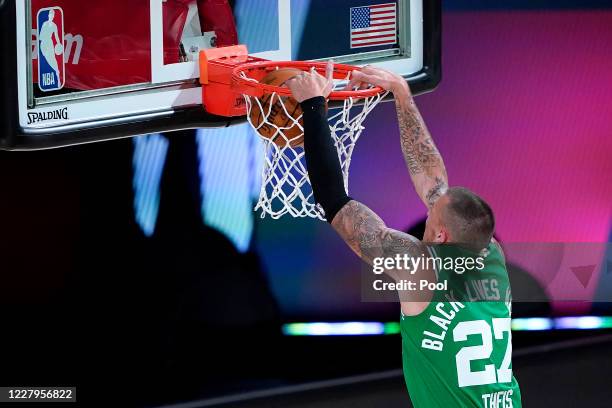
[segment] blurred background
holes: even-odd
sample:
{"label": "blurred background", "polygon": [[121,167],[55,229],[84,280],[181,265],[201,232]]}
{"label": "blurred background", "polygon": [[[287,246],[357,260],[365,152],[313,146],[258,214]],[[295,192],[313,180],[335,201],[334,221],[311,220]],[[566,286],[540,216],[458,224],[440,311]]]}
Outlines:
{"label": "blurred background", "polygon": [[[263,219],[251,210],[258,195],[262,146],[246,124],[229,129],[184,131],[40,152],[0,152],[0,303],[2,362],[1,384],[77,385],[82,401],[102,404],[121,395],[127,405],[149,406],[401,367],[397,304],[360,302],[360,263],[325,222],[287,218],[279,220]],[[517,243],[547,243],[560,252],[566,243],[607,243],[612,239],[611,219],[612,211],[612,5],[605,1],[447,1],[443,19],[443,81],[435,91],[416,100],[446,163],[451,184],[466,186],[482,195],[496,212],[498,240],[510,247]],[[511,276],[522,287],[542,294],[538,301],[514,304],[514,349],[608,332],[612,326],[612,266],[602,259],[580,277],[581,296],[571,303],[547,276],[550,249],[524,257],[517,250],[508,254]],[[427,212],[413,191],[402,157],[394,106],[386,102],[370,115],[353,157],[349,193],[375,210],[392,227],[418,234]]]}

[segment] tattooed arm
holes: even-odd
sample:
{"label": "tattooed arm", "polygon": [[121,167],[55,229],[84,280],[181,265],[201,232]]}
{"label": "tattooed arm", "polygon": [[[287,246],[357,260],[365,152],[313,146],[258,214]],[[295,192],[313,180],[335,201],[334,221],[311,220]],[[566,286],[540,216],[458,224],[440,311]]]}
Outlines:
{"label": "tattooed arm", "polygon": [[[333,66],[329,62],[326,70],[328,75],[326,79],[316,73],[307,73],[289,81],[287,85],[301,105],[303,111],[304,127],[304,149],[308,171],[315,199],[323,208],[328,221],[357,255],[370,264],[378,257],[383,258],[407,255],[411,257],[422,257],[427,250],[421,242],[407,234],[387,228],[383,221],[367,207],[351,199],[345,192],[339,159],[332,139],[327,121],[327,114],[324,97],[331,89]],[[426,291],[413,290],[399,292],[403,312],[410,315],[419,313],[426,307],[432,296]],[[435,282],[435,271],[426,269],[430,265],[421,265],[416,271],[398,268],[386,272],[395,280],[406,280],[420,282],[421,279]]]}
{"label": "tattooed arm", "polygon": [[383,87],[394,94],[399,125],[402,152],[417,193],[426,205],[430,207],[445,191],[448,187],[447,173],[441,156],[414,101],[406,81],[398,75],[384,70],[371,67],[365,67],[360,71],[354,71],[349,87],[357,86],[362,87],[366,84],[371,84]]}
{"label": "tattooed arm", "polygon": [[394,91],[400,134],[402,152],[417,193],[427,206],[431,206],[445,191],[448,187],[447,173],[441,156],[412,97],[406,82],[402,80],[401,86],[397,87]]}
{"label": "tattooed arm", "polygon": [[[336,214],[331,225],[347,244],[361,259],[371,265],[376,257],[388,258],[406,254],[410,257],[420,257],[427,254],[427,249],[418,239],[408,234],[388,228],[380,217],[366,206],[352,199]],[[399,292],[403,313],[407,315],[416,315],[426,308],[433,294],[426,290],[416,290]],[[386,270],[387,275],[397,282],[401,280],[415,281],[417,286],[421,279],[430,282],[436,282],[435,270],[424,267],[412,273],[405,270]]]}

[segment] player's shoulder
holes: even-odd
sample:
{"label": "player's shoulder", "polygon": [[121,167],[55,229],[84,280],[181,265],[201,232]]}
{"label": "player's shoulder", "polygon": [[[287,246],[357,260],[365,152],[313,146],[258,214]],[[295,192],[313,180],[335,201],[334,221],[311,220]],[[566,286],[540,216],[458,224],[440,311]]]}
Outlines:
{"label": "player's shoulder", "polygon": [[502,246],[500,242],[498,241],[493,237],[491,239],[491,244],[492,244],[494,248],[498,250],[501,256],[505,263],[505,254]]}

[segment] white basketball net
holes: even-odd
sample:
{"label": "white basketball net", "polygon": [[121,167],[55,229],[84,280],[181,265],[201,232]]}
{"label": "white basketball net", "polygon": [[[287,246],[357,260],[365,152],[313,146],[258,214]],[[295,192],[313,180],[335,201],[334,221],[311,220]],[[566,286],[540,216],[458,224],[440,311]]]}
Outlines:
{"label": "white basketball net", "polygon": [[[264,108],[258,98],[244,95],[247,108],[247,118],[256,131],[266,125],[274,129],[274,135],[269,139],[260,135],[265,147],[265,156],[262,174],[262,183],[259,198],[254,210],[260,209],[262,218],[269,214],[275,220],[286,214],[296,217],[310,217],[325,220],[325,215],[321,206],[315,203],[307,171],[303,146],[292,147],[290,143],[303,137],[303,129],[299,121],[303,117],[293,118],[283,103],[286,98],[273,93]],[[342,170],[345,189],[348,195],[349,168],[354,147],[364,128],[362,124],[367,116],[386,94],[378,94],[373,96],[356,100],[349,98],[344,101],[343,106],[328,118],[331,134],[338,152]],[[268,120],[271,111],[276,102],[279,102],[290,121],[285,127],[280,127]],[[263,118],[256,126],[251,120],[250,114],[255,103],[263,114]],[[301,134],[290,139],[284,132],[294,127],[299,127]]]}

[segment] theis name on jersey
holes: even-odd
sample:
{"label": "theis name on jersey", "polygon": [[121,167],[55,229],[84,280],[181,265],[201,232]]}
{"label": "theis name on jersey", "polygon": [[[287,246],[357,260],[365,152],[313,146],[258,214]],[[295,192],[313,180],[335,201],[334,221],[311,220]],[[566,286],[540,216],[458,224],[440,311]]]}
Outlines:
{"label": "theis name on jersey", "polygon": [[492,393],[482,394],[481,396],[483,403],[483,408],[513,408],[513,403],[512,398],[514,391],[511,389]]}

